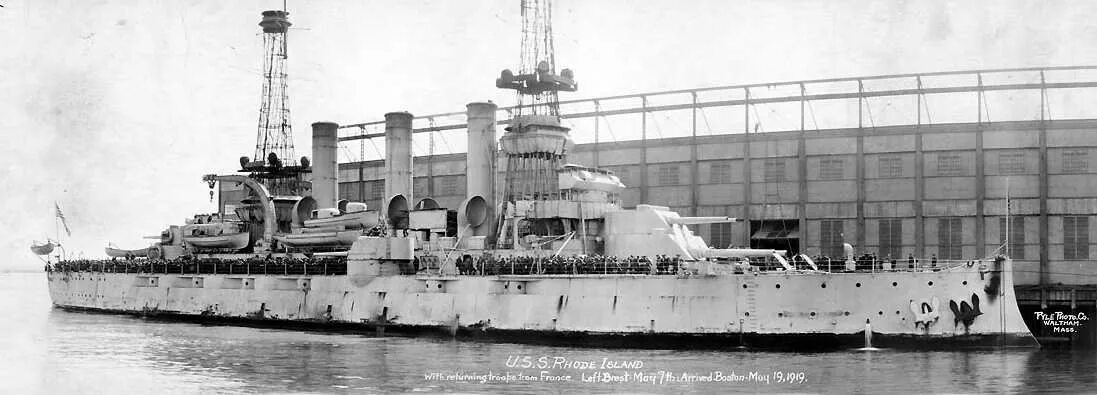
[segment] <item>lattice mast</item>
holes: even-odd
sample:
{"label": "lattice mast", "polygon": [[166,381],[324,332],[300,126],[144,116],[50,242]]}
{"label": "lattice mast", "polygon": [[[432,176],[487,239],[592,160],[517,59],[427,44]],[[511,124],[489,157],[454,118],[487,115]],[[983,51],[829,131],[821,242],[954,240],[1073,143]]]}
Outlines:
{"label": "lattice mast", "polygon": [[264,11],[262,20],[259,24],[263,29],[264,52],[263,67],[263,84],[256,146],[254,159],[259,160],[267,159],[269,166],[272,153],[285,164],[292,164],[285,161],[293,161],[294,150],[288,102],[286,60],[287,56],[286,33],[291,24],[288,20],[288,13],[284,11]]}
{"label": "lattice mast", "polygon": [[262,19],[259,24],[262,29],[264,52],[262,75],[263,80],[255,149],[253,158],[241,157],[242,171],[251,173],[251,177],[259,179],[274,195],[300,194],[304,192],[300,174],[308,171],[308,158],[302,158],[300,163],[296,160],[295,156],[287,87],[287,64],[288,54],[287,33],[291,24],[288,19],[288,13],[284,10],[262,11]]}
{"label": "lattice mast", "polygon": [[571,70],[565,69],[556,75],[553,41],[551,9],[551,0],[521,0],[522,30],[522,43],[519,74],[515,75],[511,70],[503,70],[496,82],[497,87],[516,90],[517,107],[509,126],[501,141],[506,158],[507,172],[504,195],[507,200],[549,199],[557,197],[558,189],[557,170],[566,156],[566,152],[573,144],[568,134],[569,129],[560,125],[558,91],[574,91],[578,88]]}

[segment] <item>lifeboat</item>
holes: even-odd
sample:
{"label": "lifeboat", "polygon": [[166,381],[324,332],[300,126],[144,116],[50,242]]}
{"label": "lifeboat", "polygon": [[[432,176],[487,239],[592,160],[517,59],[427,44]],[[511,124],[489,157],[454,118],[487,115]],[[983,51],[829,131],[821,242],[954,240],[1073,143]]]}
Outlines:
{"label": "lifeboat", "polygon": [[143,257],[147,256],[148,248],[129,250],[121,249],[108,246],[105,248],[105,252],[109,257],[116,258]]}
{"label": "lifeboat", "polygon": [[37,255],[48,255],[54,251],[55,245],[52,241],[48,241],[44,243],[35,242],[31,244],[30,248],[33,253]]}
{"label": "lifeboat", "polygon": [[284,245],[291,247],[332,246],[349,246],[353,244],[362,233],[357,230],[348,230],[346,231],[312,232],[308,233],[284,234],[274,236],[274,238]]}
{"label": "lifeboat", "polygon": [[314,210],[311,219],[302,221],[305,228],[336,227],[341,226],[347,229],[367,228],[371,228],[377,225],[380,221],[378,212],[375,210],[365,210],[365,205],[361,204],[360,210],[355,211],[356,207],[352,207],[357,203],[350,203],[348,206],[348,212],[341,212],[337,209],[326,209]]}
{"label": "lifeboat", "polygon": [[183,241],[192,247],[208,249],[232,249],[236,250],[241,249],[247,246],[249,241],[249,232],[240,232],[238,233],[233,233],[217,235],[206,235],[184,236]]}

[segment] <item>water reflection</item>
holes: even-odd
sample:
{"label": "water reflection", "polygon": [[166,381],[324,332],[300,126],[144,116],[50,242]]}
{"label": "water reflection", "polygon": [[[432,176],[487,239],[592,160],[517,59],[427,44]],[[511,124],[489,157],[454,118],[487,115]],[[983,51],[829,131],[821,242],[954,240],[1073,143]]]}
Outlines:
{"label": "water reflection", "polygon": [[[50,393],[275,391],[280,392],[514,392],[537,391],[564,392],[840,392],[930,392],[1087,392],[1097,385],[1097,358],[1090,352],[1024,350],[932,352],[901,351],[801,353],[597,349],[473,342],[434,338],[375,337],[350,333],[322,333],[157,321],[126,316],[74,313],[50,309],[44,277],[0,275],[0,307],[19,320],[0,328],[0,350],[15,357],[0,359],[0,386],[0,392],[23,392],[35,389]],[[642,361],[642,369],[609,369],[610,373],[636,372],[707,375],[716,370],[726,375],[770,375],[770,384],[762,381],[679,383],[585,383],[581,378],[606,371],[596,368],[604,361]],[[573,381],[548,383],[534,381],[505,383],[493,382],[428,380],[424,377],[432,372],[504,375],[508,372],[539,376],[542,369],[553,375],[573,375]],[[507,358],[522,357],[591,361],[595,370],[507,367]],[[775,382],[775,373],[804,372],[806,382],[793,384]]]}

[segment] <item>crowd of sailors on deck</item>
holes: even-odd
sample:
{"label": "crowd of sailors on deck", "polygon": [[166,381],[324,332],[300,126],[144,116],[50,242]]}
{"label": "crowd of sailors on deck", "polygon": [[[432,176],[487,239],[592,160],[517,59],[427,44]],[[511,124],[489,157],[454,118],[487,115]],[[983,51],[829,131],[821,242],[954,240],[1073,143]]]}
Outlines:
{"label": "crowd of sailors on deck", "polygon": [[[881,271],[904,270],[938,270],[946,266],[947,262],[939,262],[937,255],[933,254],[929,259],[916,259],[911,253],[904,259],[897,259],[889,254],[881,257],[874,253],[867,253],[853,257],[851,265],[845,257],[836,258],[820,255],[811,258],[820,270],[829,271]],[[790,264],[796,264],[797,269],[807,267],[807,263],[797,256],[790,260]],[[965,261],[970,267],[978,261]]]}
{"label": "crowd of sailors on deck", "polygon": [[457,261],[457,268],[460,274],[472,275],[531,274],[640,274],[655,275],[678,274],[681,267],[681,258],[677,256],[658,255],[650,258],[645,256],[635,256],[623,257],[596,255],[584,256],[565,256],[543,257],[519,256],[492,256],[485,255],[477,257],[466,257]]}
{"label": "crowd of sailors on deck", "polygon": [[[304,274],[346,274],[346,257],[332,256],[314,256],[301,258],[268,255],[245,258],[200,258],[185,256],[173,259],[112,259],[108,260],[76,259],[45,265],[46,272],[182,273],[227,274],[299,273]],[[619,274],[671,275],[682,274],[684,267],[680,256],[657,255],[653,257],[639,256],[620,257],[599,255],[539,257],[529,256],[502,256],[482,255],[457,258],[456,266],[458,273],[466,275],[544,274],[548,275]],[[882,258],[874,254],[855,256],[851,264],[844,258],[836,258],[820,255],[811,258],[820,270],[834,272],[908,270],[939,270],[937,256],[933,255],[927,262],[915,259],[911,254],[903,261],[899,261],[889,255]],[[749,263],[757,269],[774,270],[782,267],[770,258],[752,258]],[[807,262],[798,255],[787,262],[796,269],[811,269]],[[406,275],[424,269],[421,262],[417,268],[413,266],[400,271]]]}
{"label": "crowd of sailors on deck", "polygon": [[301,258],[268,255],[255,257],[226,259],[220,258],[198,258],[187,256],[171,259],[105,259],[99,260],[79,259],[56,262],[45,266],[46,272],[102,272],[125,273],[176,273],[233,274],[293,273],[310,274],[346,274],[346,258],[335,256],[317,256]]}

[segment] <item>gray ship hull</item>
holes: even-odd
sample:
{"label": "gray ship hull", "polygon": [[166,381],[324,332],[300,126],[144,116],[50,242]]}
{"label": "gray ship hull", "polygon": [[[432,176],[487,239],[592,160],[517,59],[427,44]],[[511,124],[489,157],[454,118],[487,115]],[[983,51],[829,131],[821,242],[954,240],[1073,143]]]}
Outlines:
{"label": "gray ship hull", "polygon": [[682,277],[641,275],[503,276],[331,276],[139,274],[84,272],[49,272],[50,293],[55,305],[62,308],[281,327],[343,328],[373,333],[434,334],[496,340],[559,344],[669,348],[733,348],[737,347],[824,348],[864,345],[866,329],[871,330],[874,347],[1038,346],[1022,320],[1014,298],[1011,276],[962,267],[941,271],[868,273],[772,273]]}

